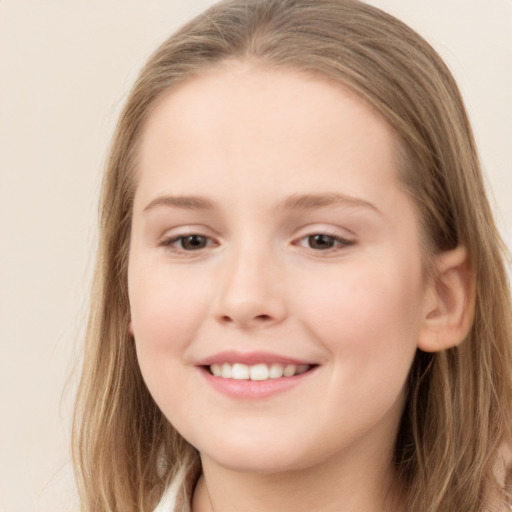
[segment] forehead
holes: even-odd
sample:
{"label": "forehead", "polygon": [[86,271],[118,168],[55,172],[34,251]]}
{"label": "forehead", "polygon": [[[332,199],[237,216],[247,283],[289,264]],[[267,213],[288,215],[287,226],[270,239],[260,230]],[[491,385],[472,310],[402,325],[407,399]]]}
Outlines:
{"label": "forehead", "polygon": [[324,189],[327,185],[344,187],[340,192],[351,194],[364,192],[365,184],[368,189],[396,183],[395,146],[396,138],[391,128],[374,110],[351,91],[338,84],[299,71],[270,69],[248,62],[225,62],[193,78],[173,89],[158,102],[149,117],[143,131],[140,149],[138,195],[151,193],[151,187],[183,187],[177,193],[189,193],[188,188],[200,188],[202,183],[211,191],[222,186],[235,190],[237,184],[244,183],[255,191],[263,184],[273,183],[276,188],[284,187],[295,193],[305,192],[294,188]]}

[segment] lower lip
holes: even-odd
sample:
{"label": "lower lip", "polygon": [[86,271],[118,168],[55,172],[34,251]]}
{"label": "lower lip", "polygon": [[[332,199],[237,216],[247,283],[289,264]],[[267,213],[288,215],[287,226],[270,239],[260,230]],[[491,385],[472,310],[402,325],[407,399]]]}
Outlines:
{"label": "lower lip", "polygon": [[291,389],[297,386],[314,373],[315,368],[301,374],[290,377],[285,377],[260,381],[244,380],[228,379],[212,375],[207,369],[201,368],[201,372],[208,383],[217,391],[232,398],[247,399],[267,398]]}

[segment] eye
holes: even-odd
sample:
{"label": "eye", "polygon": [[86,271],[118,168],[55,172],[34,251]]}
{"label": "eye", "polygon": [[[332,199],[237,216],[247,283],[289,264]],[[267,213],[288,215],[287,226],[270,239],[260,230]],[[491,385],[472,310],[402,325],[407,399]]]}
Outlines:
{"label": "eye", "polygon": [[341,237],[324,233],[315,233],[302,238],[298,241],[298,245],[312,249],[316,251],[327,251],[333,249],[337,247],[345,247],[353,244],[353,241],[347,240]]}
{"label": "eye", "polygon": [[189,252],[190,251],[197,251],[213,245],[216,243],[210,238],[206,236],[198,234],[191,234],[189,235],[182,235],[173,237],[162,241],[161,245],[168,247],[175,248],[175,249]]}

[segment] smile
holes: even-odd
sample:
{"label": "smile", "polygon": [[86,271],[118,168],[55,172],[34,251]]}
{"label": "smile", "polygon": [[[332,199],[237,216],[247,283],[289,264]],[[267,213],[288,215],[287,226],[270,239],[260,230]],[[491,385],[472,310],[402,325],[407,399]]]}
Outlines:
{"label": "smile", "polygon": [[248,365],[241,363],[225,363],[219,364],[213,364],[208,366],[209,371],[213,376],[225,379],[241,380],[262,381],[273,379],[279,379],[285,377],[291,377],[302,374],[312,369],[312,365],[306,364],[288,364],[284,365],[279,363],[273,363],[269,364],[261,363],[252,365]]}

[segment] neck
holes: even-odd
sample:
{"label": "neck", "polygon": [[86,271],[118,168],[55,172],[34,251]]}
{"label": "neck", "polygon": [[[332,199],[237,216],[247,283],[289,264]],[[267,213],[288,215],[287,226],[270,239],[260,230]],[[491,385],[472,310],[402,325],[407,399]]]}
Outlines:
{"label": "neck", "polygon": [[356,461],[346,453],[341,464],[338,456],[324,460],[312,467],[274,473],[253,473],[241,472],[220,466],[206,457],[202,456],[203,472],[195,491],[192,507],[192,512],[235,512],[242,509],[246,512],[260,512],[277,509],[281,512],[308,512],[315,510],[326,512],[383,512],[388,511],[399,512],[400,508],[393,493],[396,477],[392,467],[390,452],[380,459],[361,457],[359,453]]}

